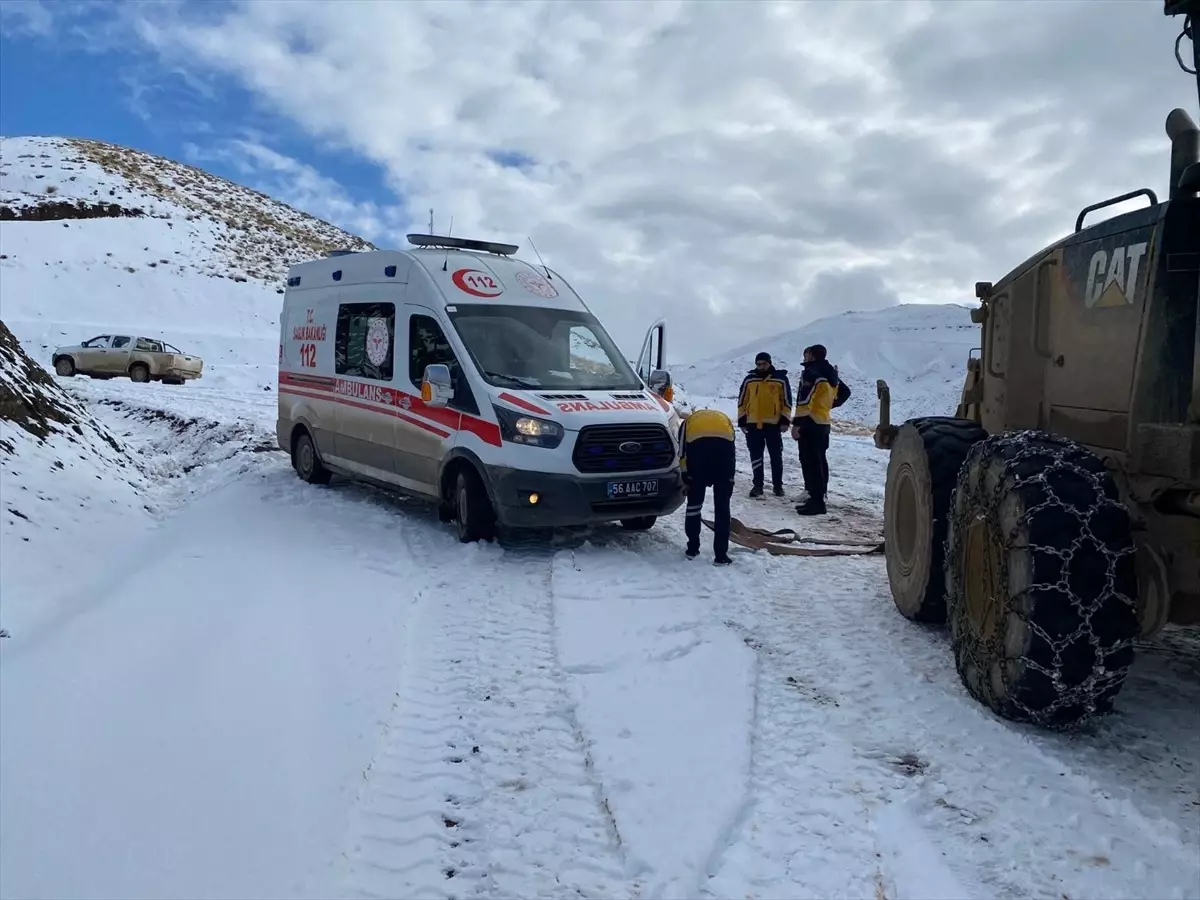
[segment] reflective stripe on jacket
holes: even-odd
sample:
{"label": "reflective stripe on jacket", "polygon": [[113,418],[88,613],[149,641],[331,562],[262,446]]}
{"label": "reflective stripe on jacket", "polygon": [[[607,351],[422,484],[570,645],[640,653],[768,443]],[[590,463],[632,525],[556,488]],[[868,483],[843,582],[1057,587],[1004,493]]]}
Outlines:
{"label": "reflective stripe on jacket", "polygon": [[792,417],[792,392],[787,377],[787,371],[772,368],[762,375],[756,371],[749,372],[743,381],[739,393],[737,416],[739,427],[753,426],[761,428],[767,425],[786,426]]}

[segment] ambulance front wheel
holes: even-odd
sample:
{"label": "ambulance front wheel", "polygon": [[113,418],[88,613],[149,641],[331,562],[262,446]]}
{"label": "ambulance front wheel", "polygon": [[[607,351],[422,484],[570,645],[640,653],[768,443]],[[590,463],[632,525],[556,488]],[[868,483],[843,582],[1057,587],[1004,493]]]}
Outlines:
{"label": "ambulance front wheel", "polygon": [[455,514],[457,534],[462,543],[471,543],[481,540],[490,541],[495,537],[496,529],[495,513],[482,480],[474,468],[465,465],[457,474],[455,486]]}
{"label": "ambulance front wheel", "polygon": [[637,531],[646,531],[653,527],[657,520],[657,516],[651,515],[620,520],[621,527],[626,530]]}

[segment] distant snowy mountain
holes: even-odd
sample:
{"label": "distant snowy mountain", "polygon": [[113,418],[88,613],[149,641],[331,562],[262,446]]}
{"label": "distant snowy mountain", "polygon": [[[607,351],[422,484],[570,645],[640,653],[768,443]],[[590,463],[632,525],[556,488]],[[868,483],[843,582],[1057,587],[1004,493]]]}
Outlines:
{"label": "distant snowy mountain", "polygon": [[979,326],[970,322],[968,306],[907,304],[869,312],[850,312],[818,320],[798,329],[762,339],[691,365],[672,367],[672,375],[692,404],[706,400],[734,400],[743,377],[753,366],[755,355],[762,350],[771,354],[775,367],[787,369],[794,391],[805,347],[817,342],[826,345],[831,359],[854,394],[836,413],[839,419],[873,425],[879,415],[874,382],[882,377],[891,387],[893,422],[920,415],[952,415],[959,399],[970,351],[979,345]]}
{"label": "distant snowy mountain", "polygon": [[212,385],[249,375],[267,384],[274,381],[278,317],[286,269],[291,263],[317,257],[334,248],[374,249],[368,242],[257,192],[189,166],[133,150],[93,141],[54,138],[0,137],[0,314],[30,355],[46,366],[53,347],[117,329],[158,337],[205,358],[205,384]]}

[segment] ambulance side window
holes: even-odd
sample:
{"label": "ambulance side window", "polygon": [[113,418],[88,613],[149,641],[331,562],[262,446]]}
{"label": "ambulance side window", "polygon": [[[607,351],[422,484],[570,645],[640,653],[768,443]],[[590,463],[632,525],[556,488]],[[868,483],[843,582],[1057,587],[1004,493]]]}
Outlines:
{"label": "ambulance side window", "polygon": [[469,384],[445,335],[438,322],[430,316],[413,314],[410,319],[409,350],[409,373],[412,384],[417,387],[422,383],[426,366],[433,364],[445,364],[450,370],[455,396],[448,405],[463,412],[478,414],[479,410]]}
{"label": "ambulance side window", "polygon": [[395,306],[391,303],[353,303],[339,305],[336,327],[335,354],[335,374],[391,382],[393,375],[395,316]]}

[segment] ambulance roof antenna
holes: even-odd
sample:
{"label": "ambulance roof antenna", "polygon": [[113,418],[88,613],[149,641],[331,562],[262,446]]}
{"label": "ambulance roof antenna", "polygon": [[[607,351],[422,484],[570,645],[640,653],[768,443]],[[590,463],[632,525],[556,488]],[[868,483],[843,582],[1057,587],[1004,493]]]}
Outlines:
{"label": "ambulance roof antenna", "polygon": [[539,252],[533,242],[531,237],[527,235],[527,237],[539,260],[543,267],[546,276],[548,280],[552,280],[552,277]]}
{"label": "ambulance roof antenna", "polygon": [[[449,250],[449,246],[447,246],[443,266],[443,271],[447,271],[448,258]],[[453,222],[453,216],[451,216],[449,229],[448,232],[447,237],[450,237],[452,234]],[[432,233],[432,226],[431,228],[431,235]]]}
{"label": "ambulance roof antenna", "polygon": [[430,215],[429,232],[431,235],[434,234],[434,208],[429,209]]}

